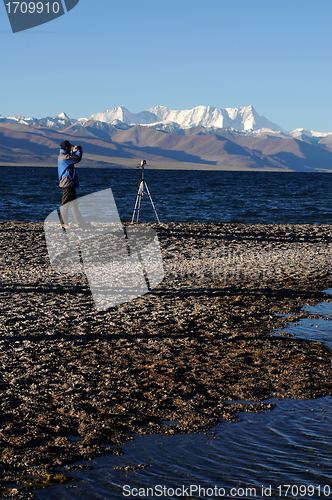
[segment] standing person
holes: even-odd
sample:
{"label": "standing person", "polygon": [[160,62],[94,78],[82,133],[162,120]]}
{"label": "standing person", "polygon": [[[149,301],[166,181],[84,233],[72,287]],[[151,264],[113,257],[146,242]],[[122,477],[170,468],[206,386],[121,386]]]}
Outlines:
{"label": "standing person", "polygon": [[78,208],[76,190],[79,185],[79,181],[75,167],[75,165],[81,161],[83,154],[81,146],[74,146],[68,141],[66,140],[60,143],[60,153],[58,159],[58,168],[59,186],[63,189],[62,202],[60,210],[60,221],[63,228],[66,230],[68,222],[68,207],[69,201],[75,219],[81,228],[88,225],[84,220]]}

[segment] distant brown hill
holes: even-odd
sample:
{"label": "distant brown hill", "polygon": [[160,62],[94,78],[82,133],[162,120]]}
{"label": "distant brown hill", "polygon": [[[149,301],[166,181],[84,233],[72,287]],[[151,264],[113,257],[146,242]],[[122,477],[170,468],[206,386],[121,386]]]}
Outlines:
{"label": "distant brown hill", "polygon": [[238,133],[231,129],[208,129],[197,127],[183,131],[165,130],[140,125],[130,126],[117,126],[89,120],[82,127],[74,123],[62,128],[56,127],[49,128],[38,123],[28,125],[0,122],[0,165],[16,165],[55,166],[60,142],[65,139],[81,145],[84,150],[84,166],[99,167],[135,167],[144,157],[151,168],[230,170],[316,171],[332,171],[332,136],[317,140],[303,136],[297,138],[274,135],[258,136]]}

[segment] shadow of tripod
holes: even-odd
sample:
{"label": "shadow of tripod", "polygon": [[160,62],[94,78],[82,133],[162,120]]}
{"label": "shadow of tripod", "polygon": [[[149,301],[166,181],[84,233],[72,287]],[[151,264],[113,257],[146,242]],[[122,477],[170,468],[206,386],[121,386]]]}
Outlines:
{"label": "shadow of tripod", "polygon": [[141,200],[144,193],[148,194],[150,201],[155,213],[158,223],[160,223],[160,221],[155,207],[151,196],[146,182],[144,178],[144,167],[146,164],[146,160],[142,160],[140,165],[141,169],[141,174],[139,183],[138,188],[138,194],[137,194],[135,206],[133,214],[131,223],[133,223],[136,215],[136,221],[137,223],[139,219],[139,215],[141,204]]}

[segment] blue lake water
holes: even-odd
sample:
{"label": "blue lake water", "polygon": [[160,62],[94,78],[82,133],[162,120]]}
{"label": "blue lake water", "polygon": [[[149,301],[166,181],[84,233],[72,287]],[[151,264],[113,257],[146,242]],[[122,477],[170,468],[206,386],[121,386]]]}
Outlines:
{"label": "blue lake water", "polygon": [[[163,223],[171,221],[265,223],[308,223],[329,224],[332,219],[332,175],[324,173],[256,172],[234,172],[154,170],[146,169],[145,178],[160,219]],[[0,167],[0,191],[1,201],[0,220],[44,221],[48,214],[60,205],[62,190],[58,187],[57,168]],[[140,169],[95,169],[79,168],[80,187],[76,190],[79,197],[111,187],[120,217],[123,222],[131,220],[137,194],[140,175]],[[149,198],[143,195],[140,221],[145,222],[156,220]]]}
{"label": "blue lake water", "polygon": [[[241,414],[239,422],[222,422],[214,428],[214,436],[196,435],[162,436],[136,436],[133,442],[123,447],[125,453],[121,456],[101,458],[88,463],[95,469],[70,473],[78,479],[74,485],[58,486],[36,494],[38,500],[104,500],[130,498],[144,497],[169,499],[186,498],[205,498],[216,498],[249,498],[264,499],[269,496],[276,498],[332,498],[332,398],[324,398],[317,401],[304,401],[286,400],[278,401],[274,411],[257,414],[249,413]],[[114,467],[135,466],[142,464],[147,468],[131,471],[119,470]],[[182,495],[183,488],[191,488],[191,494]],[[286,497],[286,485],[291,485]],[[217,486],[217,495],[211,494]]]}
{"label": "blue lake water", "polygon": [[[92,500],[130,498],[203,498],[254,498],[332,498],[332,397],[309,401],[279,400],[274,411],[258,414],[242,413],[238,422],[221,422],[214,430],[214,435],[162,436],[138,436],[129,444],[123,447],[124,455],[104,457],[90,462],[94,469],[70,473],[78,479],[74,485],[58,486],[36,493],[36,500]],[[222,172],[147,170],[145,177],[161,221],[230,222],[253,223],[299,223],[330,224],[332,219],[331,193],[332,179],[330,174],[316,173]],[[56,168],[17,168],[0,167],[1,178],[0,185],[1,202],[0,221],[43,221],[61,202],[61,191],[58,186]],[[112,189],[122,222],[131,220],[137,193],[140,171],[125,169],[90,169],[78,168],[81,184],[77,196],[82,196],[108,188]],[[302,320],[300,325],[292,325],[289,331],[296,335],[315,340],[321,340],[332,347],[331,304],[320,304],[315,309],[323,318],[316,320]],[[155,221],[155,215],[145,194],[140,217],[141,222]],[[144,463],[145,468],[128,471],[114,468],[121,466],[136,466]]]}

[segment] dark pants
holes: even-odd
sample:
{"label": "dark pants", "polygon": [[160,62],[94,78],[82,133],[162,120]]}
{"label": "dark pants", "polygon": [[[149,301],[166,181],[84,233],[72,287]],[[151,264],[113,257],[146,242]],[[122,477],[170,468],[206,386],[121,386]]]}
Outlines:
{"label": "dark pants", "polygon": [[74,186],[63,187],[62,204],[60,210],[60,218],[61,224],[68,224],[68,207],[70,206],[75,219],[78,224],[84,223],[84,220],[78,208],[76,190]]}

